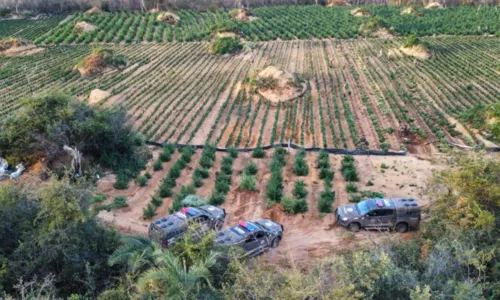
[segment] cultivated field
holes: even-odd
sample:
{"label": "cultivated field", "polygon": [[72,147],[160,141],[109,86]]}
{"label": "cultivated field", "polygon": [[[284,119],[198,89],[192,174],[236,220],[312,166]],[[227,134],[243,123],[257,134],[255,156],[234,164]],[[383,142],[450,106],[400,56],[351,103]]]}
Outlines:
{"label": "cultivated field", "polygon": [[[5,116],[19,108],[21,97],[58,87],[86,100],[91,90],[98,88],[110,92],[111,96],[104,100],[106,105],[123,105],[131,114],[135,125],[149,140],[164,143],[203,144],[208,141],[222,147],[251,147],[290,142],[304,146],[354,149],[360,138],[365,136],[371,149],[409,150],[414,153],[426,153],[436,150],[435,142],[442,138],[461,144],[490,143],[457,122],[458,114],[476,104],[497,102],[500,98],[498,65],[500,58],[500,39],[495,37],[439,37],[426,39],[434,54],[432,59],[422,61],[399,55],[400,39],[316,40],[279,41],[258,43],[257,48],[234,56],[217,56],[207,53],[208,43],[186,43],[114,45],[108,47],[127,57],[128,65],[124,71],[113,70],[99,77],[83,78],[71,68],[81,59],[91,52],[92,46],[55,46],[35,55],[18,57],[3,57],[0,63],[0,115]],[[299,98],[273,106],[268,101],[244,90],[241,83],[250,74],[270,64],[302,75],[308,85],[308,91]],[[402,124],[409,124],[412,133],[410,142],[397,134]]]}

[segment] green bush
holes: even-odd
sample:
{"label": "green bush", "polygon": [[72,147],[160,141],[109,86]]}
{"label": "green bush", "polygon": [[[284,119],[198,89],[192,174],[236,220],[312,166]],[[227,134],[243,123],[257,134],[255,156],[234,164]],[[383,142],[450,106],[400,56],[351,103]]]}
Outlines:
{"label": "green bush", "polygon": [[152,196],[151,200],[151,204],[155,207],[159,207],[163,204],[163,200],[161,198],[154,196]]}
{"label": "green bush", "polygon": [[342,174],[343,174],[345,180],[348,182],[354,181],[355,182],[359,181],[359,179],[357,171],[354,169],[345,169]]}
{"label": "green bush", "polygon": [[254,176],[250,175],[242,175],[240,179],[240,189],[245,190],[252,191],[256,191],[256,181]]}
{"label": "green bush", "polygon": [[225,173],[223,174],[231,175],[233,171],[232,165],[230,164],[222,164],[221,168],[221,172]]}
{"label": "green bush", "polygon": [[419,39],[415,34],[411,34],[404,39],[403,43],[403,47],[409,48],[420,44],[421,43]]}
{"label": "green bush", "polygon": [[170,152],[169,148],[163,148],[163,150],[159,157],[159,160],[163,161],[161,162],[166,162],[170,161],[172,157],[172,153]]}
{"label": "green bush", "polygon": [[297,199],[303,199],[307,196],[308,192],[306,188],[307,184],[303,181],[295,181],[294,186],[292,193]]}
{"label": "green bush", "polygon": [[224,203],[225,201],[225,194],[221,193],[219,193],[215,191],[215,192],[212,193],[209,199],[209,203],[212,205],[220,205]]}
{"label": "green bush", "polygon": [[147,180],[146,176],[141,175],[136,178],[136,183],[140,186],[142,187],[147,185],[148,181],[148,178]]}
{"label": "green bush", "polygon": [[106,196],[102,194],[98,194],[98,195],[93,196],[90,203],[92,204],[96,203],[100,203],[104,202],[107,198]]}
{"label": "green bush", "polygon": [[317,168],[324,169],[329,169],[330,167],[329,155],[328,152],[325,151],[320,149],[317,161]]}
{"label": "green bush", "polygon": [[215,183],[215,184],[214,188],[217,193],[227,194],[229,192],[230,188],[230,186],[228,182],[224,180],[217,180]]}
{"label": "green bush", "polygon": [[207,204],[207,202],[196,195],[189,195],[186,197],[181,201],[184,207],[197,207],[202,206]]}
{"label": "green bush", "polygon": [[229,155],[234,159],[238,157],[238,152],[236,148],[234,147],[230,147],[228,150]]}
{"label": "green bush", "polygon": [[149,179],[148,180],[152,178],[152,175],[148,172],[147,172],[143,175],[147,178],[145,179]]}
{"label": "green bush", "polygon": [[267,189],[266,194],[269,200],[279,203],[283,195],[283,187],[281,170],[273,172],[272,173],[270,179],[267,185]]}
{"label": "green bush", "polygon": [[201,169],[197,167],[194,171],[193,174],[194,175],[198,176],[204,179],[208,178],[209,177],[209,173],[208,169]]}
{"label": "green bush", "polygon": [[354,193],[358,192],[358,187],[354,183],[350,182],[346,185],[346,191],[349,193]]}
{"label": "green bush", "polygon": [[127,189],[129,186],[128,181],[129,181],[127,177],[120,174],[121,175],[118,175],[117,179],[114,185],[115,188],[121,190]]}
{"label": "green bush", "polygon": [[228,53],[234,53],[240,51],[243,47],[238,36],[232,37],[225,37],[217,36],[210,46],[212,51],[215,53],[220,55]]}
{"label": "green bush", "polygon": [[256,163],[252,161],[248,163],[247,163],[244,168],[244,174],[247,175],[256,175],[258,172],[258,167]]}
{"label": "green bush", "polygon": [[212,167],[214,161],[210,156],[202,155],[202,156],[199,161],[200,166],[205,169],[208,169]]}
{"label": "green bush", "polygon": [[194,186],[198,188],[202,186],[204,184],[203,179],[199,173],[195,173],[194,171],[192,178]]}
{"label": "green bush", "polygon": [[255,158],[264,158],[266,153],[265,152],[262,148],[258,147],[259,148],[255,148],[252,152],[252,157]]}
{"label": "green bush", "polygon": [[319,174],[319,178],[325,181],[326,182],[331,182],[333,179],[335,174],[333,170],[325,169],[327,168],[321,168]]}
{"label": "green bush", "polygon": [[123,208],[128,206],[126,198],[123,196],[118,196],[114,198],[111,209],[116,209]]}
{"label": "green bush", "polygon": [[154,171],[158,171],[163,169],[162,161],[161,160],[157,160],[154,164],[153,167]]}
{"label": "green bush", "polygon": [[155,208],[150,202],[144,209],[143,207],[143,218],[146,219],[150,219],[156,215]]}
{"label": "green bush", "polygon": [[308,207],[307,203],[305,199],[296,199],[290,196],[284,196],[282,200],[281,199],[281,203],[284,209],[287,213],[294,214],[300,213],[307,212],[308,208]]}
{"label": "green bush", "polygon": [[331,190],[328,186],[325,186],[325,190],[320,193],[320,198],[318,202],[318,209],[320,213],[328,213],[332,212],[332,204],[335,200],[335,192]]}
{"label": "green bush", "polygon": [[305,160],[305,152],[306,151],[302,150],[297,153],[297,154],[294,161],[294,173],[299,176],[307,176],[309,172],[309,168],[306,161]]}

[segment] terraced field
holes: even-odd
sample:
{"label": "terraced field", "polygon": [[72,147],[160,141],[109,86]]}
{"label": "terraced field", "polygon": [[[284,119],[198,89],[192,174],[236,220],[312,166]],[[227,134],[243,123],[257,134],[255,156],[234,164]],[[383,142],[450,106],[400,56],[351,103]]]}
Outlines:
{"label": "terraced field", "polygon": [[[82,58],[90,53],[91,46],[56,46],[36,55],[20,57],[4,57],[0,63],[0,115],[5,116],[20,108],[20,97],[58,87],[85,99],[92,90],[97,88],[111,92],[112,96],[105,100],[105,105],[122,105],[131,113],[135,126],[151,141],[192,144],[215,143],[221,147],[254,147],[289,141],[303,146],[354,149],[361,137],[365,137],[371,149],[409,150],[417,153],[437,150],[432,142],[443,138],[462,144],[482,143],[482,138],[456,122],[461,111],[479,103],[492,103],[500,100],[498,64],[500,59],[500,39],[493,37],[441,37],[426,39],[434,53],[434,58],[421,62],[408,57],[391,57],[387,55],[388,50],[399,48],[400,42],[396,40],[362,39],[354,40],[296,40],[259,43],[257,49],[234,56],[215,56],[207,53],[208,43],[186,43],[115,45],[109,47],[128,58],[128,67],[122,71],[115,70],[91,79],[82,78],[72,67]],[[242,81],[251,73],[270,64],[304,75],[309,87],[308,92],[294,100],[273,106],[267,101],[242,89]],[[412,132],[411,141],[405,141],[397,134],[401,124],[409,124]]]}

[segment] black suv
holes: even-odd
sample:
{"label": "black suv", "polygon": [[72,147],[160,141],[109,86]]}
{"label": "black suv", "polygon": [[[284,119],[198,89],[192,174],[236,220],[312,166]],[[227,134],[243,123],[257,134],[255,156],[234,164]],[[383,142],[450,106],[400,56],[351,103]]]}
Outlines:
{"label": "black suv", "polygon": [[284,230],[284,226],[267,219],[263,219],[253,222],[247,221],[243,221],[238,224],[218,233],[216,240],[216,244],[223,247],[228,246],[236,246],[241,248],[244,253],[243,257],[253,257],[259,255],[272,248],[278,247],[283,235]]}
{"label": "black suv", "polygon": [[149,237],[159,243],[165,248],[179,240],[188,229],[191,223],[196,223],[201,224],[204,229],[210,229],[219,230],[222,228],[226,214],[224,210],[218,207],[208,205],[198,207],[185,207],[180,211],[168,216],[156,220],[151,223],[149,227]]}

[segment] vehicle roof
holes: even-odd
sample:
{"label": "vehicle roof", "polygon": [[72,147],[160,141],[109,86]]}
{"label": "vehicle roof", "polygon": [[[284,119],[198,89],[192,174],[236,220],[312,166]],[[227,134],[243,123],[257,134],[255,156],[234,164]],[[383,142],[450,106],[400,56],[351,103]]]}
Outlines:
{"label": "vehicle roof", "polygon": [[380,208],[390,208],[400,210],[400,209],[411,210],[418,210],[419,208],[418,204],[415,199],[411,198],[384,198],[386,199],[378,198],[369,199],[363,201],[366,203],[370,210]]}
{"label": "vehicle roof", "polygon": [[172,214],[158,219],[151,223],[161,228],[161,229],[165,231],[169,231],[174,230],[185,224],[188,220],[194,217],[200,215],[207,213],[197,208],[190,207],[186,207],[181,210]]}
{"label": "vehicle roof", "polygon": [[217,236],[217,242],[220,244],[230,244],[237,243],[246,239],[246,237],[253,234],[258,231],[263,231],[266,229],[256,223],[258,222],[243,221],[238,224],[218,233]]}
{"label": "vehicle roof", "polygon": [[380,208],[395,208],[395,206],[392,200],[391,199],[374,198],[365,200],[363,201],[366,203],[370,210]]}

